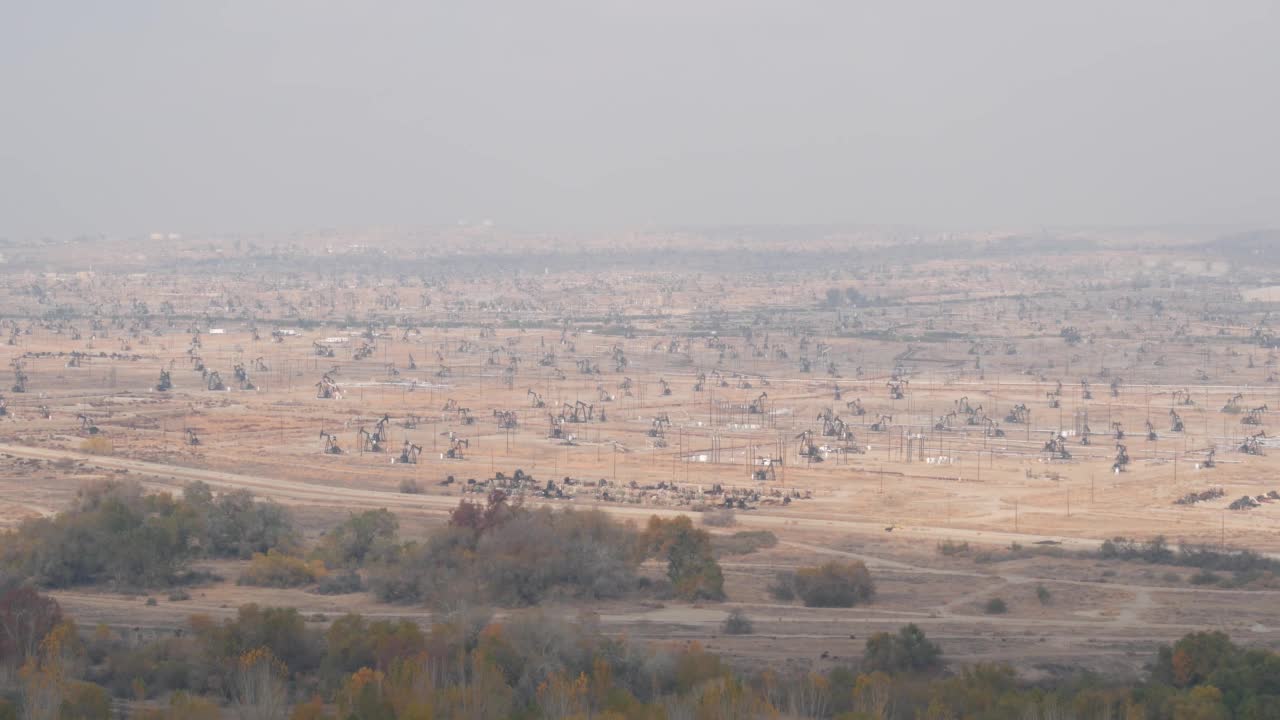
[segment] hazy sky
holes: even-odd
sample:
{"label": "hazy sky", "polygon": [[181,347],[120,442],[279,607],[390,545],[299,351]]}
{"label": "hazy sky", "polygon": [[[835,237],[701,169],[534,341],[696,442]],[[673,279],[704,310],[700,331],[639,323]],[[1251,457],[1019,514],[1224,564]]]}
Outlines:
{"label": "hazy sky", "polygon": [[0,236],[145,231],[272,231],[339,226],[422,224],[488,218],[507,226],[848,222],[953,225],[1280,222],[1280,1],[1153,0],[960,2],[675,0],[377,2],[263,1],[0,2]]}

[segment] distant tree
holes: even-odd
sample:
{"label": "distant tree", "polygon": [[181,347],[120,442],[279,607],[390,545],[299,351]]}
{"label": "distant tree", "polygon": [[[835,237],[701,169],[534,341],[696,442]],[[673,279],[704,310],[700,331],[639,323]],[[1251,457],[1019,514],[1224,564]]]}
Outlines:
{"label": "distant tree", "polygon": [[183,497],[206,519],[205,552],[214,557],[236,557],[247,559],[254,553],[265,553],[271,549],[293,550],[298,544],[298,537],[287,509],[271,501],[257,501],[252,493],[242,489],[214,496],[204,483],[197,482],[187,486]]}
{"label": "distant tree", "polygon": [[1230,711],[1224,702],[1223,694],[1221,690],[1211,685],[1202,685],[1190,689],[1174,699],[1172,705],[1173,717],[1179,720],[1229,720],[1232,716]]}
{"label": "distant tree", "polygon": [[328,532],[321,541],[315,553],[331,568],[349,568],[362,566],[375,551],[388,552],[395,546],[399,520],[394,515],[384,508],[350,515],[345,522]]}
{"label": "distant tree", "polygon": [[680,516],[666,520],[652,515],[642,539],[650,557],[666,558],[668,562],[668,576],[677,595],[690,600],[707,599],[714,600],[724,599],[723,574],[714,556],[710,533],[694,527],[688,516]]}
{"label": "distant tree", "polygon": [[232,693],[235,711],[242,720],[284,720],[287,712],[287,689],[286,682],[287,668],[266,648],[259,648],[245,652],[239,657],[233,674]]}
{"label": "distant tree", "polygon": [[52,598],[40,595],[28,586],[7,591],[0,598],[0,661],[14,666],[20,665],[27,659],[35,656],[41,642],[51,629],[61,622],[62,614],[59,604]]}
{"label": "distant tree", "polygon": [[858,603],[869,601],[874,595],[874,585],[865,564],[860,561],[841,562],[831,561],[816,567],[804,567],[797,570],[794,576],[795,592],[808,607],[850,607]]}
{"label": "distant tree", "polygon": [[1167,647],[1161,648],[1152,676],[1161,681],[1177,687],[1188,687],[1207,681],[1215,672],[1232,664],[1240,651],[1224,632],[1215,631],[1191,633],[1178,640],[1171,648]]}
{"label": "distant tree", "polygon": [[873,635],[866,642],[863,661],[863,670],[892,673],[901,672],[921,672],[936,668],[940,662],[941,648],[935,643],[927,639],[924,633],[914,623],[903,627],[895,634],[881,632]]}
{"label": "distant tree", "polygon": [[368,668],[361,668],[350,676],[340,692],[338,699],[340,717],[357,718],[364,720],[395,720],[396,716],[394,708],[385,690],[386,678],[384,673]]}
{"label": "distant tree", "polygon": [[1042,584],[1038,584],[1036,590],[1037,598],[1042,605],[1049,605],[1052,600],[1051,592]]}
{"label": "distant tree", "polygon": [[722,630],[725,634],[732,635],[743,635],[752,634],[754,628],[751,619],[740,609],[733,609],[722,624]]}
{"label": "distant tree", "polygon": [[243,570],[237,584],[264,587],[288,588],[311,584],[326,576],[326,571],[323,563],[318,560],[311,561],[272,549],[265,554],[255,552],[248,567]]}

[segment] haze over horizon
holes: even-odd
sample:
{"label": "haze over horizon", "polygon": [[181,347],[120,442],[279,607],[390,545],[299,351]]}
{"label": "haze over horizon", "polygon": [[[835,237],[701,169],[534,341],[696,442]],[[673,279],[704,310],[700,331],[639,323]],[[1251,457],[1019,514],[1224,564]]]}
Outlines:
{"label": "haze over horizon", "polygon": [[1280,4],[1256,0],[1221,5],[1140,0],[1126,3],[780,3],[709,0],[698,3],[606,1],[351,4],[304,2],[10,4],[0,17],[0,80],[6,102],[0,117],[0,236],[12,239],[85,233],[276,231],[331,226],[418,225],[489,219],[505,227],[840,223],[947,225],[1280,224],[1278,111]]}

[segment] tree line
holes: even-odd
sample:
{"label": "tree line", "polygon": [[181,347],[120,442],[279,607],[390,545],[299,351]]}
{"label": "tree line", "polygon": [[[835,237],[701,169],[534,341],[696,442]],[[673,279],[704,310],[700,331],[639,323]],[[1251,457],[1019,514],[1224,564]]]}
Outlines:
{"label": "tree line", "polygon": [[128,706],[129,716],[151,720],[213,720],[228,714],[260,720],[393,720],[397,718],[680,720],[685,719],[810,718],[911,720],[1061,718],[1123,718],[1137,720],[1270,720],[1280,712],[1280,653],[1240,647],[1220,632],[1192,633],[1157,651],[1146,679],[1128,684],[1085,674],[1034,685],[1020,682],[1011,667],[989,663],[945,669],[941,648],[914,625],[869,637],[860,660],[822,670],[812,669],[743,671],[696,642],[634,643],[603,631],[594,615],[567,617],[532,608],[498,617],[476,608],[440,614],[430,625],[350,614],[333,619],[303,617],[294,609],[243,605],[231,619],[192,615],[183,631],[144,641],[105,626],[79,628],[54,601],[26,586],[0,593],[0,719],[112,718],[114,707]]}

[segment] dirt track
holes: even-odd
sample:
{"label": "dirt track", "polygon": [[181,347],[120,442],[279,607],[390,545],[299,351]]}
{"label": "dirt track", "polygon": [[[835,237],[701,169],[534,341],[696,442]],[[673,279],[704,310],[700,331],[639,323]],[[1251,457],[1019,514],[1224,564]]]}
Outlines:
{"label": "dirt track", "polygon": [[[260,477],[113,457],[96,456],[74,451],[0,444],[0,454],[53,461],[67,459],[108,470],[123,470],[142,476],[139,480],[150,486],[172,488],[197,480],[222,488],[242,488],[285,504],[304,504],[361,508],[384,508],[435,513],[447,512],[458,504],[457,496],[394,493],[377,490],[314,485],[296,481]],[[935,542],[946,539],[987,544],[1054,542],[1073,549],[1097,549],[1102,539],[988,531],[913,524],[893,526],[891,533]],[[743,525],[768,529],[789,526],[812,530],[826,530],[850,533],[886,533],[886,526],[877,523],[831,518],[798,507],[784,512],[758,510],[739,515]],[[620,505],[600,504],[593,506],[613,514],[635,519],[653,515],[672,516],[689,513],[658,508],[634,508]]]}

